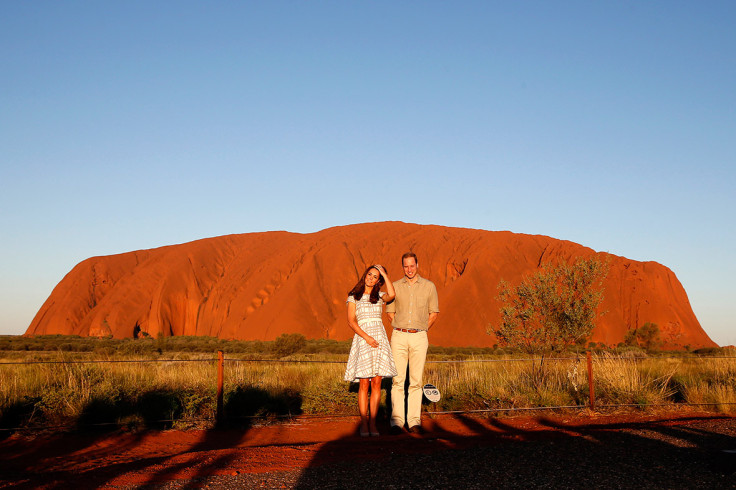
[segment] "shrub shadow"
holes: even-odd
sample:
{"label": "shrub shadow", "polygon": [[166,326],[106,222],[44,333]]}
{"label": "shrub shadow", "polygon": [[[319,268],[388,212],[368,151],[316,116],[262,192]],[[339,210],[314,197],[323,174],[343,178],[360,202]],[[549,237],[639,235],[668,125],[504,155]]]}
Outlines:
{"label": "shrub shadow", "polygon": [[236,426],[249,427],[256,420],[268,420],[288,416],[294,416],[302,414],[302,399],[301,394],[293,390],[270,391],[259,388],[247,386],[238,386],[225,397],[223,410],[225,419],[220,426]]}
{"label": "shrub shadow", "polygon": [[[171,427],[171,420],[181,415],[182,405],[175,391],[154,391],[143,394],[135,403],[125,400],[117,400],[113,403],[103,400],[93,400],[84,408],[74,433],[59,433],[49,436],[40,444],[25,444],[21,437],[0,446],[0,487],[6,483],[18,488],[68,488],[68,482],[74,481],[79,475],[67,458],[74,453],[78,465],[90,461],[99,461],[99,466],[85,471],[85,487],[92,488],[103,487],[122,474],[146,475],[141,485],[156,485],[176,478],[178,474],[186,471],[194,480],[207,476],[228,465],[234,457],[231,452],[202,462],[195,457],[199,452],[233,448],[243,440],[254,420],[265,420],[281,416],[298,415],[302,413],[302,399],[300,394],[289,390],[271,391],[248,387],[236,387],[226,398],[223,411],[226,418],[215,428],[201,431],[201,436],[195,443],[184,445],[165,457],[158,455],[146,457],[134,456],[145,439],[148,431],[126,432],[110,422],[128,417],[140,417],[146,429],[165,429]],[[21,419],[28,407],[21,404],[13,411],[6,410],[3,414],[5,424]],[[39,471],[38,461],[44,461],[44,467]],[[98,430],[92,424],[102,424],[102,431]]]}

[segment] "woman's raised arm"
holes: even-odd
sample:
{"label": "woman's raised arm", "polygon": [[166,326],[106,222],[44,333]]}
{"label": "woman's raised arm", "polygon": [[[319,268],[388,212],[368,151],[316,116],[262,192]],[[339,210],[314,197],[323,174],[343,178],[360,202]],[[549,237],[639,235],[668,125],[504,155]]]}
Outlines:
{"label": "woman's raised arm", "polygon": [[379,272],[383,278],[386,286],[386,293],[382,298],[385,303],[391,302],[395,297],[395,291],[392,283],[388,277],[384,269],[381,265],[376,265],[375,267]]}

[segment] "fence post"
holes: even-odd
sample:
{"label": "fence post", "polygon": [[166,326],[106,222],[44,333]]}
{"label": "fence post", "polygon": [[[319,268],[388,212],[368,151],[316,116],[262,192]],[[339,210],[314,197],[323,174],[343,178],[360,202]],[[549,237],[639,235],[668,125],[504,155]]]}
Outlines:
{"label": "fence post", "polygon": [[590,350],[587,353],[587,368],[588,374],[589,396],[589,406],[590,410],[595,410],[595,402],[594,383],[592,363],[592,356]]}
{"label": "fence post", "polygon": [[224,372],[224,355],[222,350],[218,350],[218,355],[217,385],[217,395],[216,418],[216,424],[221,424],[223,417],[223,400]]}

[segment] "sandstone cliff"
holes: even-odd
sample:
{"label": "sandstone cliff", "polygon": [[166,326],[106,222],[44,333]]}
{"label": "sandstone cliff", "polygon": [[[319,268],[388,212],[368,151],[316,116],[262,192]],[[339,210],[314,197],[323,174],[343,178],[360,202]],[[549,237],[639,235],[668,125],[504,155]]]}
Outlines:
{"label": "sandstone cliff", "polygon": [[[89,336],[131,337],[136,326],[152,335],[204,335],[224,338],[272,340],[282,333],[300,332],[309,338],[349,339],[352,335],[345,318],[347,293],[368,264],[383,263],[394,281],[402,276],[400,255],[410,249],[419,256],[420,274],[436,283],[440,299],[441,316],[431,334],[431,344],[450,346],[491,346],[497,341],[486,333],[487,324],[498,322],[497,284],[501,278],[513,283],[546,262],[594,255],[594,251],[574,243],[541,236],[390,222],[337,227],[310,234],[270,232],[224,236],[155,249],[87,259],[78,265],[57,285],[28,328],[27,334],[74,334]],[[611,345],[621,342],[626,331],[650,321],[659,324],[669,347],[715,346],[700,325],[691,308],[686,293],[672,271],[656,262],[638,262],[602,253],[600,257],[609,258],[611,268],[606,281],[603,307],[607,314],[601,318],[591,340]]]}

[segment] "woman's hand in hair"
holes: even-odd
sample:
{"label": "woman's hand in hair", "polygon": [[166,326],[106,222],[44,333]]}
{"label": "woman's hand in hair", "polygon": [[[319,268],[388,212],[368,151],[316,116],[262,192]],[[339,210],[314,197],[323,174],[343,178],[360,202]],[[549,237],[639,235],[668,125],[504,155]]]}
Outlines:
{"label": "woman's hand in hair", "polygon": [[382,277],[387,281],[388,281],[388,278],[385,270],[382,265],[378,264],[377,263],[374,267],[378,270]]}
{"label": "woman's hand in hair", "polygon": [[395,291],[392,283],[388,277],[384,268],[379,263],[374,266],[379,272],[383,278],[386,286],[387,292],[385,296],[384,294],[383,301],[387,303],[391,302],[395,297]]}

